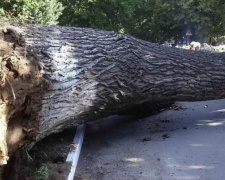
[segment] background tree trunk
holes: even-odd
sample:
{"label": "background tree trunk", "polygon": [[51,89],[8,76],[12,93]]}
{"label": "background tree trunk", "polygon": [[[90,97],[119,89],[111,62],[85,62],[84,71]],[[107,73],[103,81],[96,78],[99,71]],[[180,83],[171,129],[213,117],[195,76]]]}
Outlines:
{"label": "background tree trunk", "polygon": [[168,47],[143,41],[130,36],[109,32],[83,28],[52,26],[15,24],[2,23],[2,33],[0,41],[0,83],[1,88],[0,95],[1,116],[0,127],[1,135],[0,142],[0,155],[1,165],[8,160],[8,149],[10,154],[19,148],[36,141],[52,133],[58,132],[71,126],[122,112],[146,102],[154,105],[155,103],[182,100],[189,101],[206,100],[218,98],[222,98],[225,87],[225,55],[221,53],[214,54],[201,52],[196,52]]}

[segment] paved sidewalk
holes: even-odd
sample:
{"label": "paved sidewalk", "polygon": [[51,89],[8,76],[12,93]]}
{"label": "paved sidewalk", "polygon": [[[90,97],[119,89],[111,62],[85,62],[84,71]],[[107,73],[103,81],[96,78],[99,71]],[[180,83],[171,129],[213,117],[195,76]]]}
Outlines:
{"label": "paved sidewalk", "polygon": [[117,116],[111,117],[106,121],[99,121],[89,124],[85,136],[85,142],[83,146],[81,155],[78,166],[76,179],[91,180],[147,180],[225,180],[225,99],[221,100],[198,102],[178,102],[177,105],[183,107],[178,110],[166,110],[159,114],[139,120],[135,120],[130,117],[119,117]]}

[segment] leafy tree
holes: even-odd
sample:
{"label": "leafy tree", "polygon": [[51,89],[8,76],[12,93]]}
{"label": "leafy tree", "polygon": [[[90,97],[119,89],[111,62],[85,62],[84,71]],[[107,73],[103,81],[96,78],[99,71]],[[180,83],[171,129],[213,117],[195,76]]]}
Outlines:
{"label": "leafy tree", "polygon": [[0,15],[9,19],[25,22],[30,23],[51,24],[57,24],[58,22],[57,20],[62,13],[63,9],[62,4],[56,0],[7,0],[3,0],[0,4]]}
{"label": "leafy tree", "polygon": [[151,16],[152,21],[151,30],[152,39],[155,39],[155,41],[160,42],[162,42],[168,39],[172,38],[176,39],[181,30],[181,26],[180,24],[176,22],[175,17],[176,19],[176,12],[174,7],[171,1],[163,0],[156,0],[156,4],[154,10],[152,18]]}
{"label": "leafy tree", "polygon": [[221,0],[172,0],[168,2],[171,6],[171,10],[174,12],[174,21],[182,27],[182,29],[186,31],[188,29],[192,28],[192,29],[196,35],[203,38],[203,39],[212,37],[223,36],[225,31],[225,14],[221,12],[225,11],[225,1]]}
{"label": "leafy tree", "polygon": [[152,13],[155,5],[155,0],[128,0],[124,1],[118,0],[61,0],[65,8],[62,15],[59,20],[61,25],[75,26],[88,27],[96,28],[106,30],[113,30],[117,32],[123,33],[127,33],[147,40],[150,36],[151,20]]}
{"label": "leafy tree", "polygon": [[59,20],[61,25],[74,26],[89,27],[106,30],[113,30],[117,32],[130,34],[145,40],[156,42],[161,42],[172,37],[176,38],[181,31],[183,26],[184,19],[178,20],[175,18],[179,18],[178,14],[180,13],[182,8],[178,1],[174,0],[169,1],[165,0],[107,0],[61,0],[65,8],[62,15]]}
{"label": "leafy tree", "polygon": [[142,39],[160,43],[167,39],[180,37],[184,35],[187,29],[191,29],[193,34],[203,38],[213,38],[215,39],[221,36],[224,36],[225,28],[225,13],[221,13],[225,10],[225,1],[221,0],[155,0],[0,0],[0,16],[6,18],[30,23],[57,24],[59,18],[59,25],[73,26],[88,27],[105,30],[112,30],[117,32],[130,34]]}
{"label": "leafy tree", "polygon": [[189,12],[189,16],[192,21],[194,24],[197,30],[199,35],[203,37],[209,37],[207,38],[221,36],[225,34],[225,14],[223,13],[225,9],[225,1],[221,0],[211,0],[203,1],[205,0],[201,0],[194,2],[190,3]]}

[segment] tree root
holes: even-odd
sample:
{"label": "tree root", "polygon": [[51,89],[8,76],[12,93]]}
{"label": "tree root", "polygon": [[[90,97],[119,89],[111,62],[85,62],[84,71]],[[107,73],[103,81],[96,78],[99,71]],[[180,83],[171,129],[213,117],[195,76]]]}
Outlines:
{"label": "tree root", "polygon": [[[8,151],[6,139],[7,129],[7,119],[6,114],[8,114],[4,111],[6,111],[6,107],[1,107],[1,111],[2,110],[5,112],[1,112],[0,117],[0,130],[1,134],[0,139],[0,165],[2,165],[7,164],[7,160],[9,159],[8,155]],[[3,106],[5,105],[0,105]]]}

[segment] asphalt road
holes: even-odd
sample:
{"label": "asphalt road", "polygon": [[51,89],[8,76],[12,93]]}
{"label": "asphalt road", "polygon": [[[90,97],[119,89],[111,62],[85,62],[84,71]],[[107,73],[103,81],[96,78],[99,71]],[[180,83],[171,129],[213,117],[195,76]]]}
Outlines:
{"label": "asphalt road", "polygon": [[167,110],[153,116],[138,120],[128,117],[123,117],[115,116],[92,123],[88,124],[85,136],[85,140],[82,149],[81,156],[79,161],[75,179],[92,180],[186,180],[225,180],[225,99],[222,100],[198,102],[176,102],[177,106],[183,107],[176,110]]}

